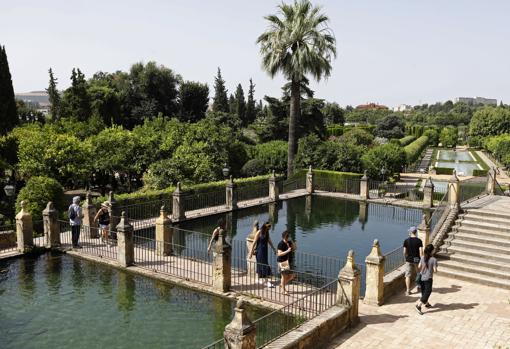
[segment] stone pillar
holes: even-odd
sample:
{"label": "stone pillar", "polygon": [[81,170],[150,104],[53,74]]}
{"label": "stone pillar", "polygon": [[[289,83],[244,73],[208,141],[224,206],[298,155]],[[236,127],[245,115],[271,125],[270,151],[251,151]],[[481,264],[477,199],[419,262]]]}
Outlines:
{"label": "stone pillar", "polygon": [[364,230],[364,226],[366,223],[368,219],[368,203],[364,201],[360,201],[359,204],[359,217],[358,219],[362,226],[362,230]]}
{"label": "stone pillar", "polygon": [[372,305],[382,305],[384,300],[384,284],[383,280],[384,274],[384,262],[385,258],[382,254],[380,248],[379,242],[376,238],[373,243],[371,252],[366,258],[365,262],[366,264],[366,288],[365,292],[364,303]]}
{"label": "stone pillar", "polygon": [[58,213],[54,206],[53,202],[48,202],[46,208],[42,211],[44,228],[45,244],[46,247],[51,249],[61,247],[60,232],[60,226],[58,220]]}
{"label": "stone pillar", "polygon": [[87,192],[85,202],[82,208],[83,210],[83,226],[86,226],[89,232],[91,238],[99,238],[99,232],[97,226],[94,222],[94,218],[96,214],[96,209],[92,203],[91,197],[89,192]]}
{"label": "stone pillar", "polygon": [[33,248],[33,225],[32,218],[31,214],[27,210],[27,205],[25,201],[20,201],[21,209],[19,213],[15,216],[16,222],[16,230],[18,251],[23,253],[28,252]]}
{"label": "stone pillar", "polygon": [[256,349],[256,327],[250,320],[246,314],[244,302],[239,299],[234,310],[235,311],[233,320],[225,327],[224,336],[225,347],[231,349]]}
{"label": "stone pillar", "polygon": [[424,249],[430,242],[430,222],[426,214],[423,214],[421,223],[418,225],[417,230],[417,237],[422,241],[423,247]]}
{"label": "stone pillar", "polygon": [[165,206],[162,206],[160,212],[160,216],[156,219],[155,224],[156,253],[156,255],[163,256],[168,256],[173,254],[172,246],[173,232],[172,221],[168,216],[168,212],[166,211]]}
{"label": "stone pillar", "polygon": [[493,195],[497,194],[496,193],[497,182],[496,177],[497,174],[496,169],[497,168],[493,167],[488,171],[487,178],[487,185],[486,189],[488,194]]}
{"label": "stone pillar", "polygon": [[369,199],[369,189],[367,171],[364,171],[364,175],[363,176],[360,180],[360,195],[363,200],[365,200]]}
{"label": "stone pillar", "polygon": [[113,232],[114,232],[116,228],[120,221],[120,211],[119,206],[114,196],[114,192],[110,190],[108,198],[108,202],[110,203],[109,211],[110,217],[110,225],[109,230]]}
{"label": "stone pillar", "polygon": [[308,194],[312,194],[314,191],[314,175],[312,170],[312,166],[310,164],[309,169],[306,175],[306,190]]}
{"label": "stone pillar", "polygon": [[270,202],[275,202],[279,200],[279,189],[277,179],[275,175],[275,171],[273,170],[269,178],[269,198]]}
{"label": "stone pillar", "polygon": [[128,219],[125,214],[125,212],[122,212],[119,224],[116,226],[117,236],[117,255],[118,261],[121,266],[126,267],[130,266],[134,264],[134,253],[133,230],[133,226],[129,224]]}
{"label": "stone pillar", "polygon": [[247,254],[247,271],[248,275],[255,276],[256,272],[256,258],[255,253],[250,259],[250,256],[249,256],[255,236],[256,233],[259,229],[259,223],[256,219],[253,223],[253,225],[251,233],[246,237]]}
{"label": "stone pillar", "polygon": [[460,204],[460,183],[455,171],[454,169],[452,177],[449,179],[448,186],[448,202],[451,207],[452,207],[456,206]]}
{"label": "stone pillar", "polygon": [[217,241],[213,248],[213,288],[222,292],[226,292],[230,291],[231,283],[231,253],[232,247],[226,242],[225,237],[225,231],[222,229],[220,229]]}
{"label": "stone pillar", "polygon": [[238,208],[237,205],[237,194],[236,185],[233,180],[232,176],[230,176],[230,177],[226,184],[226,206],[227,210],[235,210]]}
{"label": "stone pillar", "polygon": [[172,216],[172,221],[177,222],[185,220],[185,211],[183,199],[184,193],[182,192],[180,182],[178,182],[175,190],[172,196],[173,200],[173,204],[172,209],[173,209]]}
{"label": "stone pillar", "polygon": [[359,322],[358,313],[360,290],[360,271],[355,264],[353,249],[348,252],[347,260],[345,266],[340,270],[338,278],[339,282],[339,286],[337,292],[337,304],[338,304],[350,307],[349,311],[350,323],[353,324]]}
{"label": "stone pillar", "polygon": [[278,202],[268,203],[268,211],[269,221],[272,225],[273,227],[277,224],[278,220],[278,210],[279,206]]}
{"label": "stone pillar", "polygon": [[423,208],[428,209],[433,207],[434,187],[434,185],[432,181],[430,176],[429,176],[424,185],[423,192],[424,196],[423,197]]}

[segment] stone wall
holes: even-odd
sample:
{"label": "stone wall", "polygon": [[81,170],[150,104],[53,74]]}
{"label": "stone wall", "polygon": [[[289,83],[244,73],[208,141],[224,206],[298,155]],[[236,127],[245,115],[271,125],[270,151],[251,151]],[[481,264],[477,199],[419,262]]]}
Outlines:
{"label": "stone wall", "polygon": [[[405,269],[404,271],[405,266],[403,266],[384,276],[384,300],[385,302],[391,297],[396,294],[400,293],[404,293],[406,289],[405,284]],[[411,280],[414,286],[414,276]]]}

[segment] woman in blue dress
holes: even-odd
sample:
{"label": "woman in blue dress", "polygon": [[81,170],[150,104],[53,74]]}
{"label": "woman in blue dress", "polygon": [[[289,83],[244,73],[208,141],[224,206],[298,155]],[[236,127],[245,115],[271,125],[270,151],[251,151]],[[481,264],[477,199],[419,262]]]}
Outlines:
{"label": "woman in blue dress", "polygon": [[256,256],[257,266],[256,270],[259,278],[259,283],[267,285],[270,289],[275,286],[267,280],[271,275],[271,269],[269,265],[268,258],[268,245],[270,245],[276,255],[276,250],[271,240],[269,233],[270,224],[267,221],[257,232],[254,238],[249,256],[250,259],[254,253]]}

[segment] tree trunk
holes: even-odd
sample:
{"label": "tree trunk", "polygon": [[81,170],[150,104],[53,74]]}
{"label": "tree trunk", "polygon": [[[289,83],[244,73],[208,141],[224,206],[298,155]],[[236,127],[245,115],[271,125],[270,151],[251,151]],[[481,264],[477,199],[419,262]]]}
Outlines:
{"label": "tree trunk", "polygon": [[294,162],[296,151],[296,137],[295,132],[297,119],[299,118],[300,112],[300,82],[292,78],[291,85],[291,92],[290,107],[289,124],[288,147],[288,155],[287,174],[287,178],[290,178],[292,176],[294,169]]}

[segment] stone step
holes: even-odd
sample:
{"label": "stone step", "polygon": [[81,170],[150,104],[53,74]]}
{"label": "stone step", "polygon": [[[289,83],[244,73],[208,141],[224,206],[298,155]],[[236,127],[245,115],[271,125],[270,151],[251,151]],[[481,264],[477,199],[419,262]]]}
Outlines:
{"label": "stone step", "polygon": [[485,236],[491,238],[502,238],[504,239],[510,236],[510,234],[509,233],[493,231],[494,230],[480,229],[475,227],[455,226],[452,229],[452,231],[455,235],[455,232],[462,233],[466,233],[476,235]]}
{"label": "stone step", "polygon": [[463,217],[464,219],[477,222],[485,223],[489,223],[499,225],[507,225],[507,227],[510,223],[510,219],[500,217],[488,216],[478,215],[474,215],[471,213],[465,213]]}
{"label": "stone step", "polygon": [[475,248],[466,247],[462,246],[447,246],[443,245],[441,249],[445,249],[449,255],[454,254],[458,256],[466,257],[473,257],[499,263],[510,264],[510,253],[488,253],[479,250]]}
{"label": "stone step", "polygon": [[476,242],[466,241],[458,239],[454,239],[450,241],[451,246],[455,246],[477,250],[483,253],[484,252],[503,254],[510,256],[510,249],[505,247],[501,247],[493,244],[487,243]]}
{"label": "stone step", "polygon": [[445,260],[449,260],[458,262],[469,265],[472,265],[503,271],[510,275],[510,263],[506,263],[488,260],[487,258],[480,258],[472,256],[467,256],[457,253],[448,255],[446,254],[438,253],[438,257],[441,261]]}
{"label": "stone step", "polygon": [[506,289],[510,289],[510,281],[478,274],[452,269],[447,267],[443,269],[438,269],[438,275],[441,275],[478,284]]}
{"label": "stone step", "polygon": [[496,245],[494,246],[499,247],[505,248],[510,252],[510,233],[508,236],[497,238],[475,234],[472,234],[464,232],[457,232],[457,233],[450,235],[449,238],[453,238],[449,241],[460,240],[462,241],[488,244]]}
{"label": "stone step", "polygon": [[468,208],[467,213],[471,217],[472,217],[476,216],[485,218],[492,217],[500,219],[504,219],[508,221],[510,221],[510,211],[497,211],[493,210],[475,209],[469,209]]}
{"label": "stone step", "polygon": [[471,220],[467,218],[463,219],[460,219],[456,221],[456,225],[468,227],[484,229],[489,230],[494,230],[494,231],[510,233],[510,226],[508,225],[499,224],[495,224],[483,222],[479,222]]}
{"label": "stone step", "polygon": [[443,260],[439,262],[441,270],[450,269],[463,272],[466,272],[479,275],[480,276],[486,276],[496,278],[503,280],[510,281],[510,273],[498,269],[490,268],[485,267],[477,265],[469,264],[459,261],[451,260]]}

